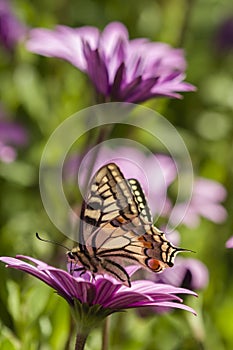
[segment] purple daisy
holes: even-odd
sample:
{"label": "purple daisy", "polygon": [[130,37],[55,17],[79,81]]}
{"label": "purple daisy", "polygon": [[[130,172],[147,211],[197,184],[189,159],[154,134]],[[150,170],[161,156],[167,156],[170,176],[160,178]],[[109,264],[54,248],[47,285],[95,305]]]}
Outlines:
{"label": "purple daisy", "polygon": [[22,38],[25,34],[26,32],[26,28],[16,17],[11,9],[9,0],[0,0],[0,40],[6,49],[10,51],[13,51],[16,45]]}
{"label": "purple daisy", "polygon": [[[83,349],[89,332],[105,318],[110,314],[131,308],[143,308],[147,307],[160,308],[179,308],[196,314],[194,310],[186,305],[182,304],[182,299],[177,294],[197,295],[188,289],[174,287],[170,285],[155,283],[148,280],[136,280],[131,282],[131,288],[121,284],[115,279],[107,274],[103,275],[95,275],[95,278],[88,272],[82,275],[76,271],[73,275],[63,270],[54,267],[34,258],[26,256],[19,255],[15,258],[9,257],[0,257],[0,261],[4,263],[9,267],[26,272],[41,280],[51,287],[68,302],[78,326],[75,349]],[[130,266],[126,268],[128,273],[131,277],[134,272],[138,270],[138,266]]]}
{"label": "purple daisy", "polygon": [[[78,272],[73,275],[61,269],[48,265],[41,261],[31,257],[18,255],[16,258],[8,257],[0,257],[0,261],[5,262],[6,266],[26,272],[41,280],[51,287],[70,304],[73,309],[76,310],[75,315],[77,320],[79,320],[80,307],[85,306],[87,315],[89,312],[91,318],[90,308],[95,314],[95,323],[96,317],[103,318],[110,314],[124,309],[137,308],[148,306],[172,308],[179,308],[196,314],[194,310],[186,305],[182,304],[182,299],[175,294],[186,294],[197,295],[189,289],[179,288],[169,285],[157,283],[147,280],[140,280],[132,281],[131,288],[123,285],[109,275],[96,275],[95,278],[88,272],[81,276]],[[127,272],[131,275],[138,270],[138,266],[127,267]],[[89,327],[92,328],[91,321],[92,320],[88,320]],[[23,261],[27,259],[30,263]]]}
{"label": "purple daisy", "polygon": [[183,81],[186,78],[184,73],[186,66],[183,50],[179,49],[175,49],[164,43],[158,42],[151,42],[145,38],[130,40],[126,27],[122,23],[116,22],[112,22],[106,26],[102,33],[97,28],[88,26],[77,28],[72,28],[64,26],[58,26],[53,30],[38,28],[30,30],[30,37],[27,43],[28,50],[41,55],[51,57],[57,57],[66,60],[79,69],[87,74],[95,87],[97,93],[101,96],[103,101],[122,101],[135,103],[144,101],[150,98],[163,96],[168,97],[181,98],[179,92],[194,91],[196,87]]}
{"label": "purple daisy", "polygon": [[[131,287],[123,285],[112,277],[106,274],[102,275],[96,275],[95,278],[88,272],[81,275],[77,271],[72,275],[66,271],[49,265],[37,259],[27,256],[19,255],[15,258],[9,257],[0,257],[0,261],[5,262],[7,267],[14,268],[28,273],[41,280],[51,287],[73,307],[76,300],[91,307],[97,305],[106,310],[108,314],[125,309],[147,306],[162,306],[178,308],[190,311],[195,314],[195,311],[182,303],[182,299],[175,294],[186,294],[197,295],[193,292],[183,288],[177,288],[173,286],[163,284],[159,284],[146,280],[142,280],[132,281]],[[138,270],[138,266],[131,266],[126,269],[131,277],[134,272]],[[27,260],[33,264],[23,261]]]}

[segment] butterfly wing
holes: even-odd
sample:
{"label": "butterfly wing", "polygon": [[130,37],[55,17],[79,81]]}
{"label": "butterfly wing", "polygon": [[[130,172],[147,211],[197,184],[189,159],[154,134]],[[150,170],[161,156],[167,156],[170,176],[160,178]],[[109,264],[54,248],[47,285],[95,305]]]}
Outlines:
{"label": "butterfly wing", "polygon": [[[90,243],[90,237],[92,237],[93,233],[97,231],[99,232],[101,227],[105,227],[108,223],[113,229],[119,226],[130,222],[139,215],[138,207],[133,195],[129,184],[116,164],[111,163],[100,168],[93,178],[89,186],[87,197],[83,203],[81,213],[80,240],[84,244]],[[95,246],[94,241],[93,244]]]}
{"label": "butterfly wing", "polygon": [[152,214],[148,205],[143,191],[139,182],[135,179],[128,179],[127,181],[131,189],[134,199],[134,201],[136,204],[138,212],[138,216],[140,217],[142,221],[141,224],[145,224],[146,223],[151,224],[153,223],[153,219]]}
{"label": "butterfly wing", "polygon": [[173,265],[175,255],[181,250],[175,247],[168,241],[163,233],[154,227],[152,223],[153,219],[144,194],[140,185],[137,180],[133,179],[126,180],[117,165],[112,162],[100,168],[91,181],[86,199],[83,203],[81,215],[80,238],[80,249],[87,254],[103,261],[103,268],[125,282],[124,270],[119,263],[119,258],[123,258],[140,263],[143,266],[155,272],[158,272],[169,266]]}
{"label": "butterfly wing", "polygon": [[[131,187],[137,207],[139,212],[140,224],[144,226],[145,232],[139,237],[132,237],[131,246],[134,242],[134,247],[141,248],[142,255],[137,257],[140,264],[156,272],[162,271],[164,268],[173,266],[175,257],[178,252],[187,250],[178,248],[173,245],[166,238],[164,233],[158,229],[153,225],[153,218],[149,207],[143,191],[141,187],[139,182],[135,179],[129,179],[128,182]],[[133,248],[134,253],[136,248]]]}

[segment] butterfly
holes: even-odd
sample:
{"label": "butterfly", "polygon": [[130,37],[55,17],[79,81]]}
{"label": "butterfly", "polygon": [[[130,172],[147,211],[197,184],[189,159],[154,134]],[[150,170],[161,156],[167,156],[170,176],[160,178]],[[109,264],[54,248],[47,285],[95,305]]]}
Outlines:
{"label": "butterfly", "polygon": [[115,163],[109,163],[100,168],[93,177],[88,187],[86,199],[83,201],[81,211],[80,220],[78,245],[71,250],[67,252],[69,260],[75,267],[73,271],[78,270],[85,272],[89,270],[94,275],[97,273],[108,273],[126,285],[131,286],[130,278],[124,266],[122,266],[122,259],[137,263],[153,272],[159,272],[168,267],[173,267],[175,257],[178,252],[187,250],[176,247],[166,239],[165,234],[153,225],[153,219],[144,194],[139,182],[135,179],[126,179],[119,168]]}

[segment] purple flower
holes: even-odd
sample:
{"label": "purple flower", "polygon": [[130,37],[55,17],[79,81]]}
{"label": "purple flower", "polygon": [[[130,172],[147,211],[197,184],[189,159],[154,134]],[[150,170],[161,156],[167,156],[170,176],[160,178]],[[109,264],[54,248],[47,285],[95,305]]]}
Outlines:
{"label": "purple flower", "polygon": [[190,203],[187,212],[184,214],[185,203],[177,204],[176,205],[173,213],[176,220],[179,220],[183,218],[183,224],[190,227],[198,227],[200,220],[200,216],[204,217],[209,220],[215,223],[220,223],[225,221],[227,216],[227,212],[225,208],[220,204],[226,197],[226,192],[225,188],[221,184],[216,181],[204,178],[199,177],[194,184],[191,202]]}
{"label": "purple flower", "polygon": [[233,236],[229,238],[226,243],[226,247],[229,248],[233,248]]}
{"label": "purple flower", "polygon": [[0,40],[6,49],[10,51],[13,51],[17,43],[21,40],[24,35],[26,31],[26,27],[18,20],[12,11],[9,2],[9,0],[0,0]]}
{"label": "purple flower", "polygon": [[205,288],[208,284],[209,279],[209,275],[207,267],[203,263],[197,259],[189,258],[177,257],[176,263],[172,268],[162,272],[161,274],[153,275],[153,280],[156,282],[170,284],[177,287],[182,287],[200,290]]}
{"label": "purple flower", "polygon": [[28,140],[28,136],[26,131],[22,126],[17,123],[8,121],[5,117],[5,113],[1,110],[0,111],[0,161],[7,163],[14,161],[17,155],[17,151],[16,151],[15,147],[25,146],[26,145]]}
{"label": "purple flower", "polygon": [[[8,257],[0,257],[0,261],[5,262],[6,266],[26,272],[41,280],[51,287],[71,305],[77,312],[77,306],[85,305],[87,314],[93,308],[96,312],[96,316],[105,317],[110,314],[124,309],[137,308],[148,306],[178,308],[189,311],[195,314],[195,311],[182,303],[182,299],[175,294],[186,294],[197,295],[189,290],[168,285],[156,283],[146,280],[140,280],[132,281],[131,288],[121,284],[111,276],[107,275],[96,275],[94,279],[89,272],[85,273],[82,277],[77,272],[73,275],[63,270],[54,267],[31,257],[18,255],[16,258]],[[127,271],[131,276],[139,267],[132,266],[127,268]],[[30,263],[23,261],[28,259]]]}
{"label": "purple flower", "polygon": [[117,22],[113,22],[106,26],[101,34],[97,28],[87,26],[79,28],[72,28],[64,26],[58,26],[53,30],[39,28],[31,30],[27,48],[31,51],[49,57],[57,57],[66,60],[79,69],[87,74],[94,85],[97,93],[104,97],[104,101],[109,101],[141,102],[153,97],[158,97],[163,96],[170,97],[181,98],[180,92],[196,90],[193,85],[184,82],[186,64],[183,51],[180,49],[175,49],[164,43],[156,42],[151,42],[144,38],[139,39],[129,40],[127,28],[121,23]]}

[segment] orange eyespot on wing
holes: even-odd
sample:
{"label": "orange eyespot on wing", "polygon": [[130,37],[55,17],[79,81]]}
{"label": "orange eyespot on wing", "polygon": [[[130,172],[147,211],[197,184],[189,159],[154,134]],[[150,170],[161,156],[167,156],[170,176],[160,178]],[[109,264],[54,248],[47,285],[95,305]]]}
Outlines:
{"label": "orange eyespot on wing", "polygon": [[165,264],[162,264],[159,260],[151,258],[152,259],[148,259],[147,264],[150,269],[154,272],[158,272],[162,271],[165,267],[166,266],[162,266]]}

